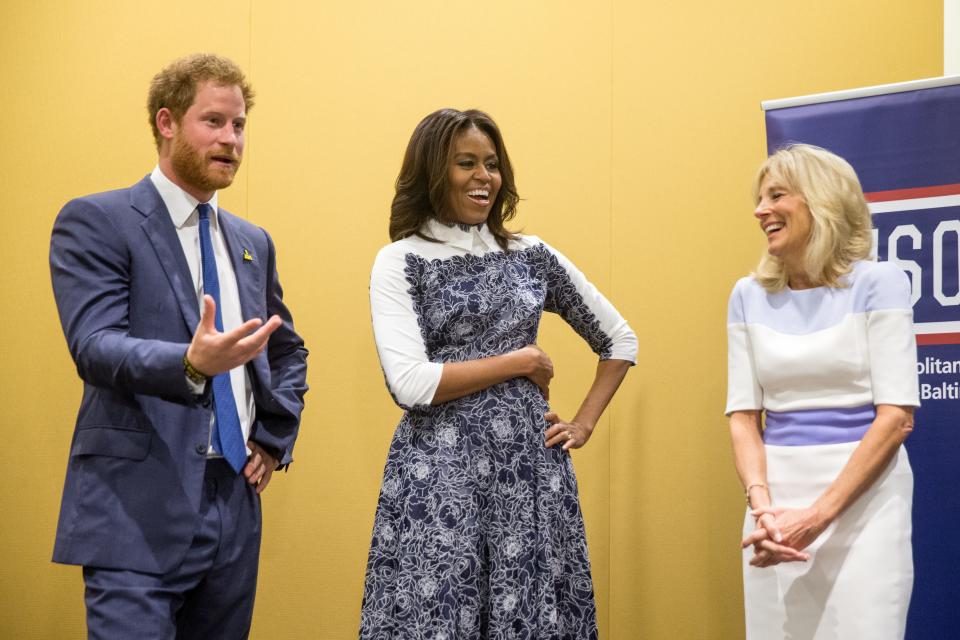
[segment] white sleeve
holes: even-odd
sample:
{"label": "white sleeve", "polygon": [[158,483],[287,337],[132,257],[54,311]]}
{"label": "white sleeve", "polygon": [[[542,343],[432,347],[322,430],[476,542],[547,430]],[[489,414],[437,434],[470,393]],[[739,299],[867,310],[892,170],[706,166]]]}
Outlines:
{"label": "white sleeve", "polygon": [[879,263],[872,276],[868,293],[866,317],[871,381],[874,404],[888,404],[904,406],[919,406],[916,339],[914,333],[909,279],[897,266],[889,263]]}
{"label": "white sleeve", "polygon": [[405,273],[406,255],[397,245],[387,245],[377,256],[372,271],[370,285],[371,314],[375,340],[387,387],[396,403],[404,409],[430,404],[440,381],[443,365],[429,361],[410,291],[411,285],[407,282]]}
{"label": "white sleeve", "polygon": [[616,309],[578,269],[562,254],[543,242],[549,258],[545,310],[559,314],[589,345],[601,360],[615,359],[628,361],[635,364],[638,350],[636,336],[626,321]]}
{"label": "white sleeve", "polygon": [[763,392],[758,380],[756,364],[745,317],[740,289],[744,281],[740,280],[735,286],[729,297],[727,325],[728,351],[728,379],[726,415],[738,410],[761,410],[763,406]]}

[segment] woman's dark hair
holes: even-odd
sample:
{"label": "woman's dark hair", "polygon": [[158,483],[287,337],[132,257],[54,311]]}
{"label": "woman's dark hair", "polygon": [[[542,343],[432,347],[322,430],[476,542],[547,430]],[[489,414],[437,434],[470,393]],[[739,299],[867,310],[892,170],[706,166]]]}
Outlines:
{"label": "woman's dark hair", "polygon": [[504,223],[515,216],[518,197],[511,165],[498,127],[489,115],[478,110],[441,109],[430,114],[417,125],[409,142],[396,184],[396,191],[391,207],[389,231],[392,242],[415,234],[432,241],[420,232],[421,225],[432,217],[444,222],[456,222],[443,219],[448,187],[448,172],[456,137],[473,126],[487,135],[493,143],[497,155],[502,183],[487,220],[487,226],[503,250],[507,250],[507,242],[515,236],[504,228]]}

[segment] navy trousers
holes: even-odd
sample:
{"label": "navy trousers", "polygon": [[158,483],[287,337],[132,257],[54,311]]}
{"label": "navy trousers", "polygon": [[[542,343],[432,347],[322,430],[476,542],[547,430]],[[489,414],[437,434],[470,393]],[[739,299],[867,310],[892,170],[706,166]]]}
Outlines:
{"label": "navy trousers", "polygon": [[261,532],[261,515],[259,497],[242,475],[238,476],[223,459],[213,459],[207,462],[199,526],[189,550],[180,566],[168,574],[160,575],[124,570],[84,567],[88,636],[91,640],[148,639],[166,640],[205,639],[247,639],[251,623],[256,586]]}

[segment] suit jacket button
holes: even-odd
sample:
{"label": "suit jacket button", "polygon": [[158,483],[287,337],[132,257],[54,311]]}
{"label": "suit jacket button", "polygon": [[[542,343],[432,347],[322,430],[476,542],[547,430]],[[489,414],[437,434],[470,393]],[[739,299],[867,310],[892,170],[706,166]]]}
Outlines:
{"label": "suit jacket button", "polygon": [[207,445],[203,443],[198,443],[195,448],[196,452],[201,455],[205,455],[207,451]]}

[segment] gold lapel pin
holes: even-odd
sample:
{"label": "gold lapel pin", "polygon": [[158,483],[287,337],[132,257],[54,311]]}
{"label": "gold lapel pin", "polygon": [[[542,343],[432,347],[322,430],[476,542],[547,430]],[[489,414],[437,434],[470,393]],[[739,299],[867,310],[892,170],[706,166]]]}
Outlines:
{"label": "gold lapel pin", "polygon": [[243,248],[243,260],[248,262],[252,262],[253,261],[253,257],[251,253],[245,248]]}

